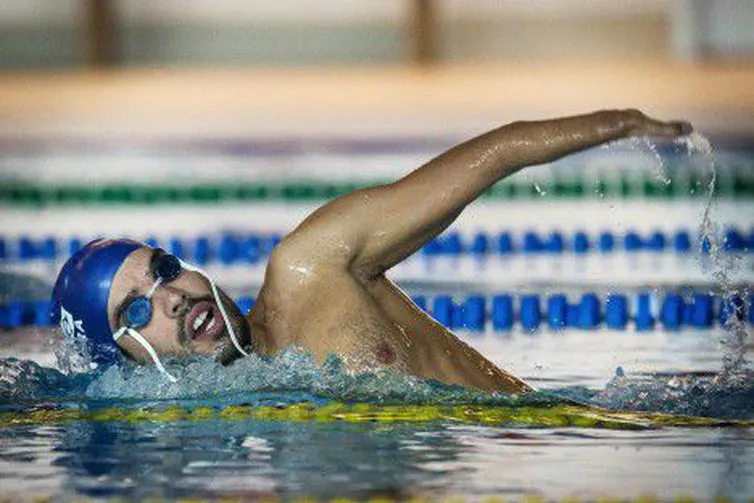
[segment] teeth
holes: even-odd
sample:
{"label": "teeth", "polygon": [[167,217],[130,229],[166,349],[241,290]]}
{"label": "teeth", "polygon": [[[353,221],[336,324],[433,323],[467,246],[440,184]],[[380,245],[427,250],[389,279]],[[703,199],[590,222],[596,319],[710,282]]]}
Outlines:
{"label": "teeth", "polygon": [[207,327],[207,329],[211,329],[214,326],[216,322],[216,318],[213,317],[213,318],[210,322]]}
{"label": "teeth", "polygon": [[208,311],[204,311],[204,312],[197,316],[197,317],[193,323],[193,330],[197,330],[202,324],[206,319],[209,313]]}

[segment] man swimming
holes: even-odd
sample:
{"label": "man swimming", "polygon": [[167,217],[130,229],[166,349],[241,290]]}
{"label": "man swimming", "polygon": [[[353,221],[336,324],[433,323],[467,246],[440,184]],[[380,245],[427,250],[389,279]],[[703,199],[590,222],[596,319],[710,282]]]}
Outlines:
{"label": "man swimming", "polygon": [[500,369],[418,308],[402,291],[385,276],[386,272],[446,229],[467,205],[493,184],[527,166],[550,162],[572,153],[615,140],[636,136],[674,138],[692,132],[689,123],[656,121],[635,110],[601,112],[548,121],[511,123],[458,145],[394,183],[356,191],[328,203],[311,214],[272,251],[256,304],[246,317],[205,273],[160,250],[129,240],[97,240],[73,255],[62,269],[54,288],[52,315],[67,336],[86,340],[94,361],[104,365],[118,360],[121,353],[139,362],[154,362],[169,379],[175,380],[162,366],[159,355],[212,354],[225,365],[250,352],[271,356],[294,344],[310,352],[319,365],[332,353],[339,355],[351,371],[369,371],[383,368],[428,379],[487,390],[519,393],[534,389],[520,379]]}

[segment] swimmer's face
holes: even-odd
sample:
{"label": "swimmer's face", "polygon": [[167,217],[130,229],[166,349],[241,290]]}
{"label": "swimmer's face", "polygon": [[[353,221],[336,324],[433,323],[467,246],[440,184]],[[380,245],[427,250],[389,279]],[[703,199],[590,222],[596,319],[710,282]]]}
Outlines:
{"label": "swimmer's face", "polygon": [[[233,344],[221,313],[214,299],[208,281],[198,273],[184,269],[177,278],[168,283],[161,283],[155,290],[151,298],[152,306],[152,316],[148,324],[136,329],[152,346],[158,355],[168,355],[183,356],[192,354],[215,355],[218,362],[227,364],[241,356]],[[125,308],[131,299],[148,294],[156,281],[152,273],[152,262],[158,255],[158,250],[143,246],[131,253],[122,264],[113,280],[108,301],[108,317],[113,333],[126,325]],[[241,345],[246,346],[250,339],[249,327],[243,315],[233,301],[218,288],[223,305]],[[143,346],[127,334],[118,339],[118,344],[128,356],[140,362],[147,363],[152,361]]]}

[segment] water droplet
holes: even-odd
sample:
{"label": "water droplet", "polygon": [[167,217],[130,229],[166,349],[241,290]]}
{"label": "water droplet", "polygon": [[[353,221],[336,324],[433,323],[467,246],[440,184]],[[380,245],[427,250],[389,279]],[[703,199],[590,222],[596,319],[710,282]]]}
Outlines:
{"label": "water droplet", "polygon": [[649,138],[644,138],[644,145],[649,151],[654,160],[652,166],[654,169],[654,178],[667,186],[671,184],[671,179],[667,172],[664,159],[657,149],[657,145]]}
{"label": "water droplet", "polygon": [[[720,232],[718,224],[713,216],[716,206],[717,169],[711,145],[708,139],[698,133],[694,133],[684,140],[688,150],[691,167],[709,176],[707,200],[700,223],[700,247],[704,253],[700,254],[702,268],[710,274],[720,290],[721,297],[726,299],[735,296],[736,288],[730,273],[740,267],[739,258],[732,254],[722,253],[719,241]],[[746,372],[746,348],[747,330],[743,322],[734,316],[725,324],[720,340],[723,350],[722,361],[722,369],[718,377],[718,382],[729,383],[739,381]]]}

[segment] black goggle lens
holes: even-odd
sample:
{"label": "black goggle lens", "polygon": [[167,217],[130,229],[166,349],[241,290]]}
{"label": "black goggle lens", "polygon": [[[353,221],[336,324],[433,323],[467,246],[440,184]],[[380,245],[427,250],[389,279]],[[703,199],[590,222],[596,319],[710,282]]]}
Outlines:
{"label": "black goggle lens", "polygon": [[157,256],[153,264],[152,272],[155,279],[161,278],[164,283],[170,282],[176,279],[182,272],[182,267],[178,258],[173,255],[163,252]]}

